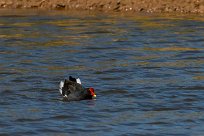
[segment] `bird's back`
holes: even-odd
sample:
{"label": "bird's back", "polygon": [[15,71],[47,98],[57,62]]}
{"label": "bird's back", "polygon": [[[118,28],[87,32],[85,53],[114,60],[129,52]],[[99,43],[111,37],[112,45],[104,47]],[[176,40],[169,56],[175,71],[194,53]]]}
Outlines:
{"label": "bird's back", "polygon": [[85,88],[81,87],[83,86],[81,85],[76,82],[70,81],[71,80],[66,80],[65,79],[64,84],[61,88],[61,93],[64,97],[65,98],[69,100],[79,100],[83,98],[86,93]]}

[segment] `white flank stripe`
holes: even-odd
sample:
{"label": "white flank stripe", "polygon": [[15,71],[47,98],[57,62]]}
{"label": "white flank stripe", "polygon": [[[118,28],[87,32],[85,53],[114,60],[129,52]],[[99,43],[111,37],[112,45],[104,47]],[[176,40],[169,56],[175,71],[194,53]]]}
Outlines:
{"label": "white flank stripe", "polygon": [[64,85],[64,83],[65,82],[61,81],[59,86],[59,90],[62,95],[62,89]]}
{"label": "white flank stripe", "polygon": [[61,95],[62,93],[62,89],[59,89],[60,93]]}
{"label": "white flank stripe", "polygon": [[78,77],[76,80],[78,84],[81,84],[81,81]]}

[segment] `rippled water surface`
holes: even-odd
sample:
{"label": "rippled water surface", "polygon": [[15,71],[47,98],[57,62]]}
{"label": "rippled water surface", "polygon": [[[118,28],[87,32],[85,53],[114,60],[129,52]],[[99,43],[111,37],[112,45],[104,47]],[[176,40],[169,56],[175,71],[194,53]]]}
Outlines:
{"label": "rippled water surface", "polygon": [[[46,12],[40,11],[15,11],[0,11],[0,129],[0,135],[7,135],[91,135],[149,135],[153,136],[182,135],[188,136],[193,135],[200,136],[204,135],[204,17],[197,16],[153,15],[124,15],[114,14],[110,15],[99,13],[85,13],[81,14],[75,13],[50,11]],[[86,87],[94,87],[97,95],[97,100],[88,100],[69,102],[63,102],[58,91],[58,86],[59,82],[70,75],[79,76]]]}

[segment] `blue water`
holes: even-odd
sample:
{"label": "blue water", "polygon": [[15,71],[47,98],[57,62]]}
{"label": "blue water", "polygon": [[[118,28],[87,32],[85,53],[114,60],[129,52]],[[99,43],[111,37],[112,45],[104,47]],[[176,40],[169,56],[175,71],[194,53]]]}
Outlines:
{"label": "blue water", "polygon": [[[13,135],[17,136],[28,135],[111,135],[131,135],[166,136],[170,135],[187,136],[200,136],[204,135],[204,39],[204,17],[196,15],[126,15],[117,13],[113,14],[91,13],[81,13],[57,11],[10,10],[2,10],[0,14],[0,131],[0,135]],[[87,87],[94,87],[97,95],[97,100],[88,100],[68,102],[63,102],[58,89],[59,81],[68,77],[69,75],[80,77],[83,85]]]}

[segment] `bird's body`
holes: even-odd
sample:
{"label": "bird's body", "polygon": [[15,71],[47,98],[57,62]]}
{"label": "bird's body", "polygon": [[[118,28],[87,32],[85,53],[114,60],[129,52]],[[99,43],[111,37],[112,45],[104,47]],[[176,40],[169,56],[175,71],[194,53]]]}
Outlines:
{"label": "bird's body", "polygon": [[81,82],[79,78],[78,79],[72,78],[70,75],[69,80],[65,79],[65,80],[60,82],[59,90],[62,95],[64,99],[64,100],[73,101],[88,99],[92,99],[92,98],[96,97],[95,92],[94,94],[94,89],[92,88],[85,88],[80,84]]}

